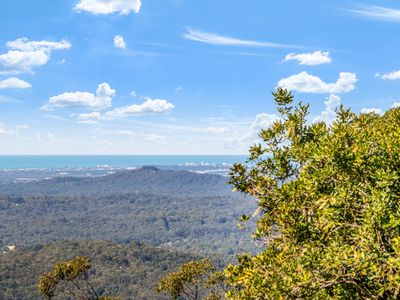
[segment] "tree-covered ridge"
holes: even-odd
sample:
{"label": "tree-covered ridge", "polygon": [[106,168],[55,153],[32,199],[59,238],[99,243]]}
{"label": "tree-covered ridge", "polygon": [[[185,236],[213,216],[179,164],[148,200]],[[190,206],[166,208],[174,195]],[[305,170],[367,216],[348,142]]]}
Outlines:
{"label": "tree-covered ridge", "polygon": [[147,193],[168,196],[177,196],[202,197],[225,196],[231,193],[232,189],[227,183],[227,178],[219,175],[207,174],[200,174],[192,172],[179,170],[164,170],[151,166],[137,169],[117,172],[117,173],[99,177],[60,177],[36,182],[20,183],[5,183],[0,186],[1,195],[29,196],[50,195],[74,196],[89,195],[93,196],[118,194],[125,193]]}
{"label": "tree-covered ridge", "polygon": [[233,193],[225,178],[221,176],[196,174],[179,171],[164,171],[152,168],[141,169],[98,178],[60,178],[36,183],[7,185],[0,189],[0,240],[5,244],[21,245],[43,243],[68,239],[91,240],[108,240],[120,243],[128,243],[132,241],[139,241],[171,248],[197,252],[214,252],[230,254],[254,248],[248,235],[239,230],[236,225],[238,216],[247,211],[249,205],[255,208],[254,201],[240,193]]}
{"label": "tree-covered ridge", "polygon": [[228,295],[230,299],[399,299],[400,293],[400,108],[392,109],[381,116],[374,114],[355,114],[341,107],[337,112],[337,119],[331,125],[321,122],[311,123],[307,122],[308,105],[293,103],[293,95],[285,90],[279,89],[274,95],[281,117],[273,126],[262,131],[260,135],[264,142],[251,148],[248,165],[237,164],[232,171],[231,183],[239,190],[257,197],[260,217],[254,237],[267,242],[264,251],[255,256],[245,255],[239,257],[239,264],[229,266],[226,270],[228,282],[233,288]]}
{"label": "tree-covered ridge", "polygon": [[[97,241],[95,242],[84,241],[80,242],[64,242],[21,248],[0,255],[0,300],[27,300],[42,299],[37,290],[38,282],[41,275],[52,270],[53,265],[61,261],[69,260],[77,256],[87,256],[91,262],[91,267],[88,272],[90,281],[100,295],[111,295],[124,299],[167,299],[156,293],[155,289],[160,278],[167,273],[177,270],[178,266],[192,260],[201,258],[199,256],[185,252],[170,251],[159,247],[155,247],[139,243],[132,243],[128,245]],[[220,266],[222,260],[215,256],[213,260]],[[59,295],[52,299],[66,299]]]}

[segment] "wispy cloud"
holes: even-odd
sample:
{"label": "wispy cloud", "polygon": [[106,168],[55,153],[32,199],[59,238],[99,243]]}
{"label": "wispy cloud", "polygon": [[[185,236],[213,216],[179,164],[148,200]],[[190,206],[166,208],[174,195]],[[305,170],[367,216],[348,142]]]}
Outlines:
{"label": "wispy cloud", "polygon": [[396,22],[400,22],[400,9],[395,9],[386,7],[370,5],[361,5],[354,8],[346,9],[346,11],[359,15],[370,18],[387,21]]}
{"label": "wispy cloud", "polygon": [[377,72],[376,77],[386,80],[396,80],[400,79],[400,70],[396,71],[394,71],[389,73],[383,74],[378,73]]}
{"label": "wispy cloud", "polygon": [[186,31],[182,36],[186,39],[204,43],[217,45],[236,46],[259,47],[287,48],[296,48],[299,46],[288,45],[269,42],[249,40],[242,39],[225,36],[214,33],[205,32],[188,27]]}
{"label": "wispy cloud", "polygon": [[0,103],[23,103],[23,101],[9,97],[8,97],[1,95],[0,96]]}

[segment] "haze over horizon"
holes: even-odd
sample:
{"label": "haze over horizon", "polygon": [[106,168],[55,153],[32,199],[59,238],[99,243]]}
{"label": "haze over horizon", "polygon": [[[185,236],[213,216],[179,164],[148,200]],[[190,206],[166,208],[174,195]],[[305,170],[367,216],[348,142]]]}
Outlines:
{"label": "haze over horizon", "polygon": [[242,1],[132,0],[71,0],[63,1],[41,0],[40,4],[25,0],[3,0],[0,15],[0,24],[3,28],[0,41],[0,154],[195,154],[246,154],[249,146],[257,140],[257,133],[278,118],[271,93],[278,85],[294,91],[296,99],[311,103],[310,121],[322,119],[328,122],[333,121],[335,108],[342,104],[356,112],[375,112],[379,114],[399,104],[400,60],[398,54],[399,41],[395,38],[400,24],[400,4],[394,1],[288,1],[270,2],[258,0],[247,3]]}

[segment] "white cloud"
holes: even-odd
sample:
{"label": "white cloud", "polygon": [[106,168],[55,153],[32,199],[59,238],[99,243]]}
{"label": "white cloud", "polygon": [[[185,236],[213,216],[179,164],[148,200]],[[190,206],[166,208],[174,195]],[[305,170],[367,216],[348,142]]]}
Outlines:
{"label": "white cloud", "polygon": [[130,130],[119,130],[115,132],[116,135],[125,136],[133,136],[134,134],[134,132]]}
{"label": "white cloud", "polygon": [[336,108],[340,105],[341,100],[339,96],[332,94],[326,99],[327,100],[323,103],[325,104],[325,109],[321,114],[321,116],[316,117],[313,122],[316,122],[323,121],[327,123],[331,123],[336,117],[336,111],[335,113]]}
{"label": "white cloud", "polygon": [[395,102],[394,104],[393,102],[392,108],[396,108],[400,107],[400,102]]}
{"label": "white cloud", "polygon": [[20,38],[16,40],[7,42],[6,44],[8,48],[18,50],[30,52],[28,51],[48,51],[68,49],[72,46],[71,45],[68,41],[64,40],[59,41],[61,42],[43,41],[29,41],[27,38],[23,37],[25,38]]}
{"label": "white cloud", "polygon": [[208,127],[205,131],[212,134],[217,135],[227,134],[229,133],[229,129],[226,127]]}
{"label": "white cloud", "polygon": [[139,115],[149,113],[165,113],[171,111],[175,106],[171,103],[166,100],[158,99],[153,100],[148,97],[145,102],[141,104],[134,104],[129,106],[121,107],[116,108],[110,111],[106,112],[105,116],[110,119],[117,118],[122,118],[126,117],[130,115]]}
{"label": "white cloud", "polygon": [[43,41],[30,41],[26,38],[21,38],[14,41],[10,41],[5,45],[11,50],[6,53],[0,55],[0,74],[10,74],[29,73],[33,73],[32,69],[39,66],[45,65],[50,59],[52,51],[57,50],[69,49],[71,45],[68,41],[64,40],[59,42]]}
{"label": "white cloud", "polygon": [[52,133],[40,134],[38,133],[35,135],[38,140],[42,140],[47,141],[54,143],[55,142],[61,141],[60,139],[55,136],[56,135]]}
{"label": "white cloud", "polygon": [[400,70],[398,71],[394,71],[386,74],[382,74],[382,75],[378,73],[375,75],[378,77],[385,80],[396,80],[400,79]]}
{"label": "white cloud", "polygon": [[376,108],[363,108],[361,111],[361,113],[365,114],[374,113],[380,115],[384,114],[383,113],[382,109]]}
{"label": "white cloud", "polygon": [[237,46],[260,47],[267,47],[284,48],[295,47],[288,45],[266,42],[254,41],[235,38],[220,35],[213,33],[209,33],[193,29],[189,27],[185,33],[182,36],[186,39],[195,41],[210,44],[220,45]]}
{"label": "white cloud", "polygon": [[92,125],[97,125],[98,123],[97,121],[88,119],[89,120],[79,120],[78,122],[79,124]]}
{"label": "white cloud", "polygon": [[141,0],[81,0],[74,8],[75,10],[80,11],[86,11],[96,15],[103,14],[101,15],[118,13],[121,15],[125,15],[129,14],[133,12],[135,13],[139,13],[141,6]]}
{"label": "white cloud", "polygon": [[355,89],[355,84],[357,81],[357,77],[355,73],[340,72],[338,80],[334,83],[326,83],[316,76],[311,75],[304,71],[300,73],[283,79],[278,82],[278,86],[291,90],[307,93],[344,93],[349,92]]}
{"label": "white cloud", "polygon": [[104,119],[104,117],[98,112],[93,112],[89,113],[82,113],[75,115],[74,114],[70,116],[76,116],[79,120],[78,122],[79,124],[94,125],[98,124],[98,121]]}
{"label": "white cloud", "polygon": [[78,119],[82,119],[87,120],[87,119],[98,120],[102,119],[102,117],[100,113],[98,112],[93,112],[89,113],[81,113],[77,115]]}
{"label": "white cloud", "polygon": [[258,137],[259,132],[263,129],[269,128],[272,124],[280,119],[277,115],[273,114],[262,113],[257,115],[256,116],[253,122],[250,127],[250,137]]}
{"label": "white cloud", "polygon": [[98,86],[95,94],[87,92],[68,92],[55,96],[51,97],[46,105],[45,105],[40,109],[45,110],[52,110],[55,108],[71,108],[82,107],[87,108],[93,110],[98,110],[110,107],[112,100],[116,93],[114,89],[112,89],[108,83],[103,83]]}
{"label": "white cloud", "polygon": [[316,65],[329,63],[333,60],[331,60],[329,52],[315,51],[316,52],[308,53],[298,53],[300,54],[293,53],[287,54],[284,60],[285,61],[295,60],[297,61],[302,65]]}
{"label": "white cloud", "polygon": [[14,131],[9,129],[5,127],[1,124],[0,125],[0,136],[14,136],[15,134],[15,132]]}
{"label": "white cloud", "polygon": [[19,137],[21,131],[30,129],[31,128],[27,125],[18,125],[10,127],[11,126],[7,126],[4,124],[0,123],[0,136],[11,137]]}
{"label": "white cloud", "polygon": [[165,138],[161,136],[153,134],[149,135],[149,136],[145,138],[145,141],[157,143],[159,143],[163,145],[166,145],[167,143]]}
{"label": "white cloud", "polygon": [[177,95],[181,95],[183,91],[183,88],[180,86],[178,86],[175,90],[174,94],[175,93]]}
{"label": "white cloud", "polygon": [[99,145],[110,146],[112,146],[112,142],[109,140],[102,140],[98,142]]}
{"label": "white cloud", "polygon": [[14,77],[10,78],[0,81],[0,89],[25,89],[30,88],[32,87],[30,83],[27,82]]}
{"label": "white cloud", "polygon": [[116,35],[114,38],[114,45],[116,48],[125,49],[126,49],[126,44],[124,38],[122,36]]}
{"label": "white cloud", "polygon": [[357,8],[351,9],[347,9],[347,11],[366,17],[380,20],[396,22],[400,22],[400,10],[398,9],[394,9],[380,6],[366,5],[362,5]]}
{"label": "white cloud", "polygon": [[16,128],[19,129],[30,129],[30,126],[26,125],[17,125]]}
{"label": "white cloud", "polygon": [[266,129],[273,125],[276,121],[280,120],[279,116],[273,114],[261,113],[256,115],[253,121],[247,125],[247,127],[242,134],[235,135],[231,133],[227,138],[223,140],[224,144],[224,147],[232,149],[232,148],[236,148],[241,147],[244,149],[248,148],[251,145],[255,143],[259,143],[260,139],[259,134],[262,129]]}

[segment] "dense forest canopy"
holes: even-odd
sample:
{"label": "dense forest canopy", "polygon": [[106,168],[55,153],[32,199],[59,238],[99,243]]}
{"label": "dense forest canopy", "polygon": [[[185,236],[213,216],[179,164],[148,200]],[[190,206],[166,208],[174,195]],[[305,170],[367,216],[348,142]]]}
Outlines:
{"label": "dense forest canopy", "polygon": [[0,240],[5,244],[28,245],[68,239],[93,240],[108,240],[120,243],[128,243],[132,241],[140,241],[176,249],[182,249],[188,251],[233,254],[243,250],[251,250],[255,248],[249,237],[236,227],[237,218],[255,204],[251,198],[239,193],[232,193],[232,189],[227,183],[227,179],[221,176],[196,174],[184,171],[168,171],[150,167],[96,178],[58,178],[33,183],[7,184],[1,188],[0,199]]}
{"label": "dense forest canopy", "polygon": [[[47,245],[38,245],[20,248],[0,255],[0,300],[25,300],[42,299],[37,289],[39,279],[42,274],[50,271],[53,265],[60,261],[68,260],[78,256],[86,256],[90,258],[92,267],[88,273],[92,283],[101,295],[113,295],[122,299],[168,299],[167,297],[157,294],[155,290],[157,283],[166,273],[174,271],[180,265],[192,260],[201,258],[201,256],[192,253],[167,250],[163,248],[146,245],[141,243],[121,244],[98,241],[82,241],[78,242],[60,242]],[[214,255],[213,259],[218,267],[222,267],[222,258]],[[57,294],[54,300],[65,300],[65,296]]]}

